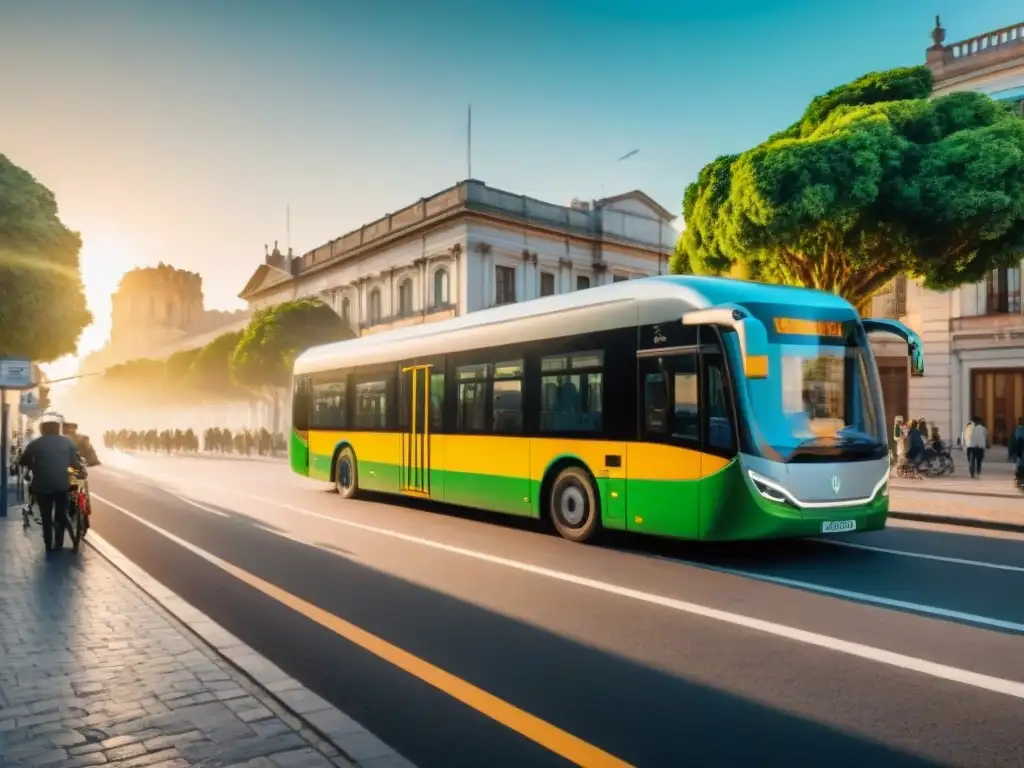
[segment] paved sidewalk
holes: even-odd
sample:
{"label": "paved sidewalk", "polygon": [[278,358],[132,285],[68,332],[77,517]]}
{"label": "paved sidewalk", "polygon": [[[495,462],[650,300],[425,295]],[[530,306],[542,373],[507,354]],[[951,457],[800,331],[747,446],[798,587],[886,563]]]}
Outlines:
{"label": "paved sidewalk", "polygon": [[224,661],[161,608],[92,547],[85,546],[77,556],[68,549],[46,559],[38,527],[23,531],[20,513],[0,521],[0,767],[5,768],[73,768],[102,765],[130,768],[171,768],[233,766],[252,768],[322,768],[353,765],[331,744],[244,675]]}
{"label": "paved sidewalk", "polygon": [[980,479],[971,479],[969,475],[915,480],[890,477],[890,513],[893,518],[936,522],[1009,531],[1024,531],[1024,493],[1018,492],[1013,485],[1012,472],[1002,469],[985,473]]}

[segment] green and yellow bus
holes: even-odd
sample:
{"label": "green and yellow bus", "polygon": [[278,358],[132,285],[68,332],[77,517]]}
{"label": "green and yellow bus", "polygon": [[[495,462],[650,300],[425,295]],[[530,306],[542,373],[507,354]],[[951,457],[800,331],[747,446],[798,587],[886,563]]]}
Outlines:
{"label": "green and yellow bus", "polygon": [[884,528],[888,510],[889,451],[879,377],[867,334],[878,330],[906,340],[912,374],[924,372],[920,338],[897,321],[861,319],[852,305],[834,295],[818,291],[707,277],[663,276],[634,280],[475,312],[456,318],[311,348],[295,361],[290,463],[294,472],[334,484],[344,499],[362,490],[407,495],[514,515],[547,518],[565,538],[584,542],[602,527],[696,540],[733,540],[807,536]]}

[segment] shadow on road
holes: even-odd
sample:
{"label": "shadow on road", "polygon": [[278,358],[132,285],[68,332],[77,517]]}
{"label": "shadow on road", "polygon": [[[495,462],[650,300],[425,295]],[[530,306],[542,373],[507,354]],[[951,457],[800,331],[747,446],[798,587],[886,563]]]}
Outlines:
{"label": "shadow on road", "polygon": [[[955,729],[933,729],[924,745],[909,732],[902,749],[818,722],[831,711],[863,722],[892,723],[879,738],[900,742],[909,701],[875,699],[869,686],[851,684],[838,689],[828,680],[821,681],[823,698],[802,716],[631,660],[364,565],[275,536],[249,524],[213,538],[209,524],[203,534],[191,540],[244,569],[636,765],[927,766],[941,764],[910,753],[913,748],[925,750],[940,758],[958,754],[964,734],[1007,733],[1008,744],[1017,747],[1015,711],[955,708],[960,718]],[[137,523],[131,522],[104,536],[166,585],[421,766],[563,766],[566,762],[436,689],[281,605]],[[776,661],[799,678],[801,649],[794,648],[794,658]],[[596,639],[616,617],[594,615],[592,629]],[[950,719],[956,690],[933,704]],[[679,637],[672,646],[693,645],[694,653],[709,652],[696,638]],[[707,671],[722,680],[733,678],[731,668]],[[497,573],[494,590],[507,590]],[[449,578],[460,580],[457,562]],[[540,589],[530,599],[545,600]]]}

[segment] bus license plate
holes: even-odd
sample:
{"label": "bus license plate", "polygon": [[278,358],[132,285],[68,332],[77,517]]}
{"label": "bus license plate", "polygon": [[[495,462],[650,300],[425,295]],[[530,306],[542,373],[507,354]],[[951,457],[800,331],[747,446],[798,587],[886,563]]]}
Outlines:
{"label": "bus license plate", "polygon": [[848,532],[856,530],[856,520],[846,520],[844,521],[827,521],[822,523],[822,533],[837,533]]}

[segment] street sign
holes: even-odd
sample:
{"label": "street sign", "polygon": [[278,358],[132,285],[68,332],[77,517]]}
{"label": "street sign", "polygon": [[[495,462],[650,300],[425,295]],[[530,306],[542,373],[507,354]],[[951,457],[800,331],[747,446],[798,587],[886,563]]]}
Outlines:
{"label": "street sign", "polygon": [[30,359],[24,358],[0,357],[0,389],[8,389],[21,390],[30,389],[35,386],[33,379],[33,367]]}

